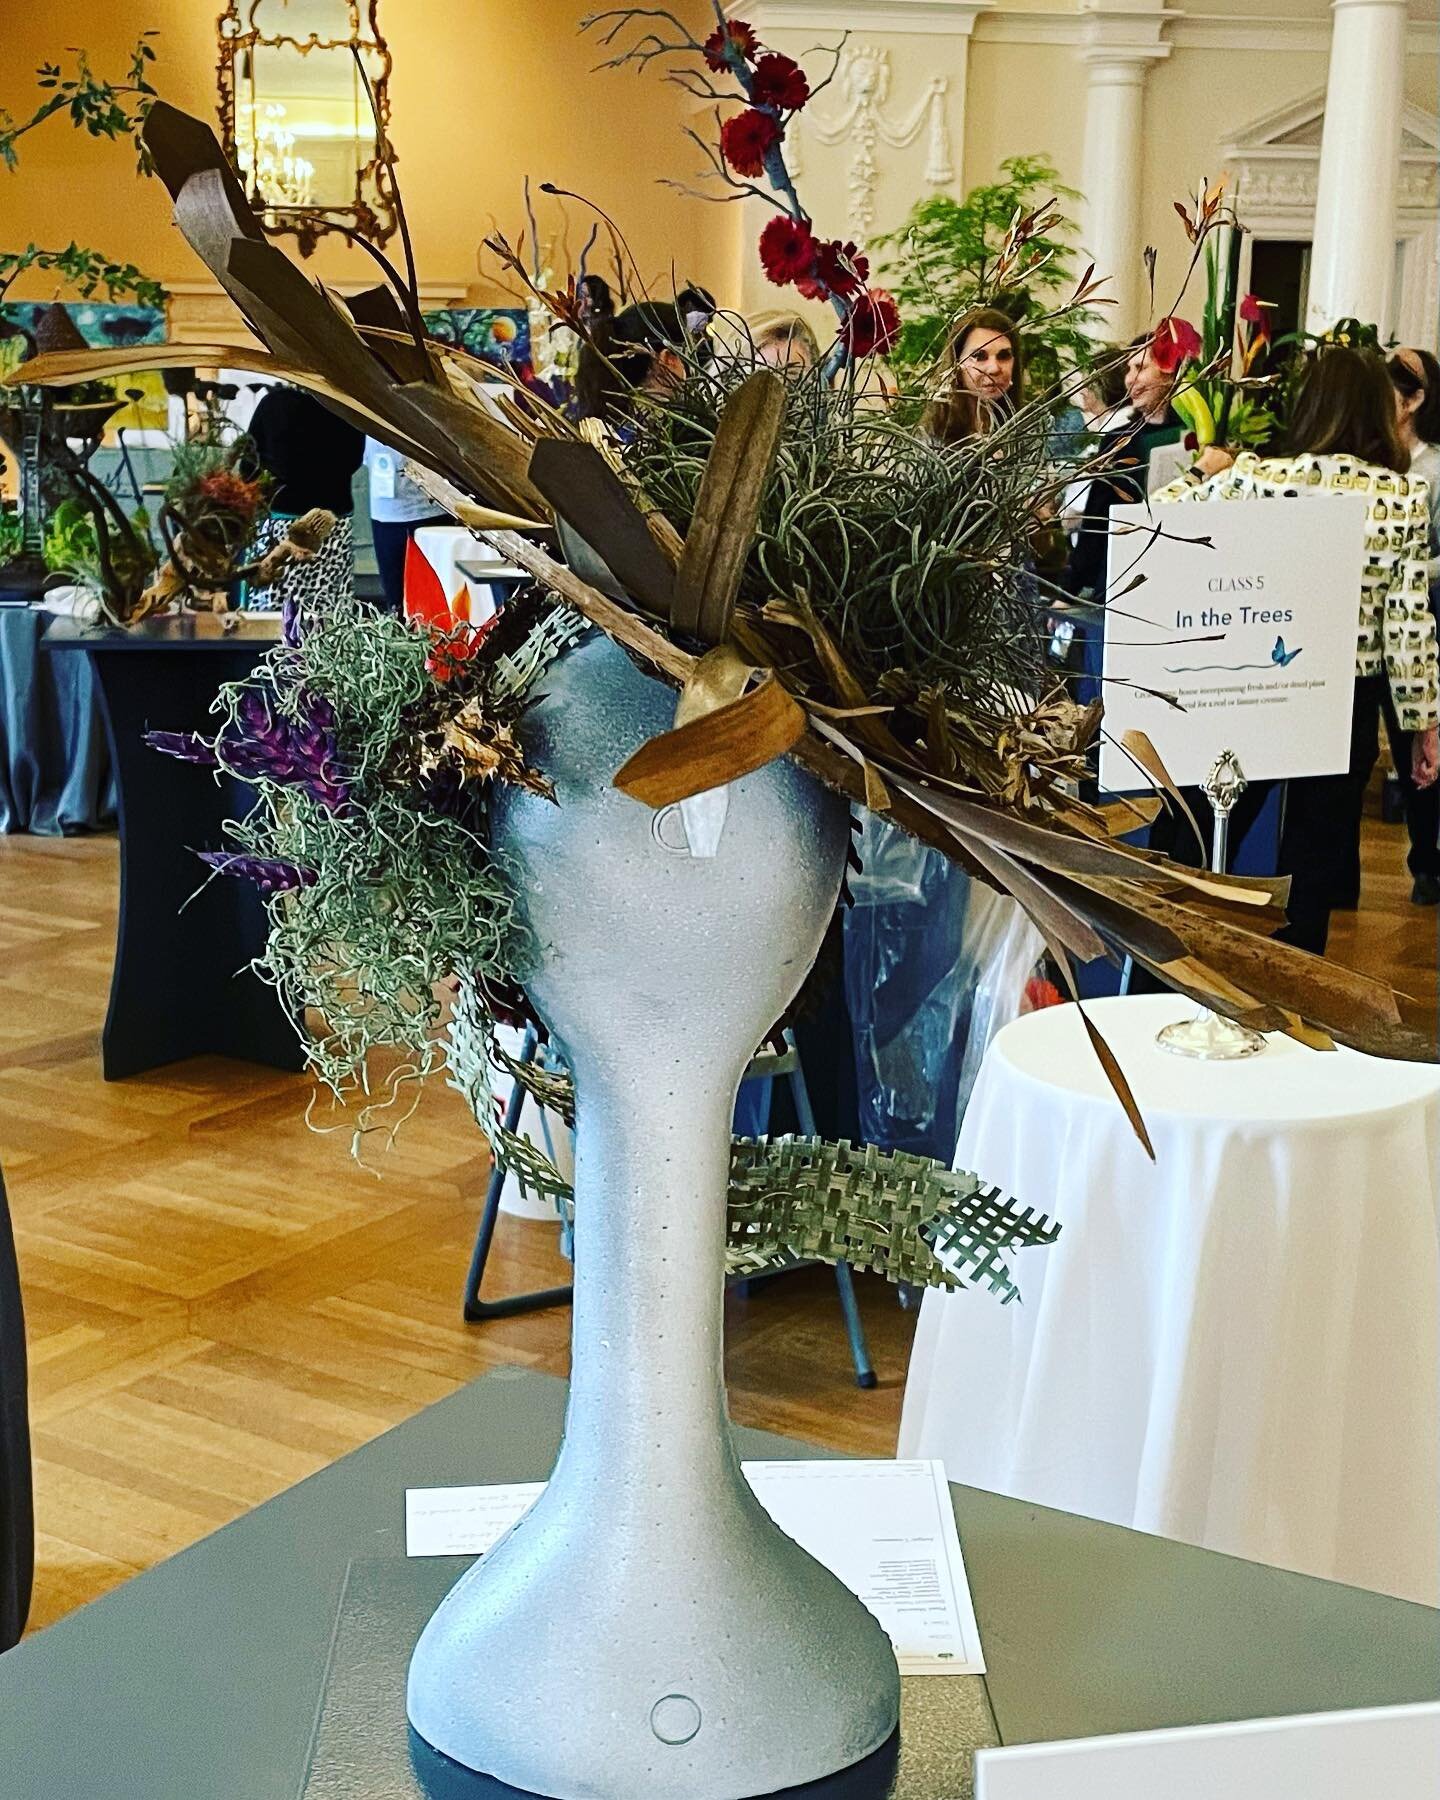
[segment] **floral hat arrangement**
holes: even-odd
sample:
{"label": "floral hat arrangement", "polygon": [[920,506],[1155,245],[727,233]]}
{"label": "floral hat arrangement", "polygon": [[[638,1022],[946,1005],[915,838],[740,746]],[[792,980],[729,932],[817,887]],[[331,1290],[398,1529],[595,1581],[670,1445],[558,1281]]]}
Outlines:
{"label": "floral hat arrangement", "polygon": [[[223,768],[254,786],[261,802],[208,860],[266,893],[272,929],[261,967],[295,1016],[311,1018],[311,1061],[336,1096],[362,1098],[361,1127],[387,1126],[416,1078],[447,1062],[505,1164],[565,1206],[569,1188],[537,1150],[496,1126],[492,1080],[513,1077],[563,1113],[574,1105],[566,1073],[509,1057],[494,1025],[531,1019],[513,874],[487,845],[488,797],[505,782],[545,794],[545,776],[527,765],[516,728],[556,656],[597,630],[678,691],[676,723],[611,774],[615,787],[651,808],[682,804],[784,756],[1012,896],[1035,921],[1072,996],[1074,960],[1129,956],[1199,1003],[1257,1030],[1411,1059],[1435,1054],[1385,984],[1279,942],[1286,881],[1195,872],[1123,841],[1158,805],[1141,799],[1097,806],[1078,797],[1102,708],[1080,709],[1055,688],[1042,656],[1045,595],[1029,564],[1035,521],[1074,470],[1053,468],[1044,407],[1019,407],[983,439],[945,447],[871,402],[865,362],[892,342],[900,318],[856,245],[820,235],[784,163],[786,128],[815,92],[804,70],[724,14],[703,41],[665,12],[622,10],[589,21],[624,64],[664,64],[687,91],[732,109],[702,146],[722,187],[772,204],[758,247],[770,280],[831,304],[837,328],[821,367],[777,373],[695,341],[679,351],[684,370],[664,393],[631,392],[626,447],[596,442],[534,395],[489,393],[494,370],[425,336],[408,230],[405,271],[348,305],[301,273],[267,237],[208,127],[160,102],[148,113],[144,140],[181,225],[265,347],[224,352],[225,360],[301,386],[405,456],[433,496],[534,580],[482,627],[386,617],[345,599],[285,620],[283,639],[244,686],[223,692],[213,738],[159,738],[157,747]],[[1050,1237],[1054,1228],[963,1176],[916,1159],[793,1139],[736,1148],[731,1180],[734,1259],[834,1256],[910,1281],[980,1280],[1008,1295],[1003,1247]],[[125,367],[126,351],[42,358],[28,379],[72,380]],[[1045,224],[1044,211],[1015,220],[996,280],[1014,283]],[[1143,1142],[1146,1129],[1121,1070],[1081,1006],[1092,1044]],[[583,338],[586,324],[574,283],[535,298]],[[1183,807],[1152,748],[1140,737],[1126,744],[1147,779]],[[144,349],[144,365],[216,360],[213,346]],[[399,1053],[401,1068],[373,1095],[367,1059],[376,1048]],[[1073,303],[1094,297],[1088,270]]]}

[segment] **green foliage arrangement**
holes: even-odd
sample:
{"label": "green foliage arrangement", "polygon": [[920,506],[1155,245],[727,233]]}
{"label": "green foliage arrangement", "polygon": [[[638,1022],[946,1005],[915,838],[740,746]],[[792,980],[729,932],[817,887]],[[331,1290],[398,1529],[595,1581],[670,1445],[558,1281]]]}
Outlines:
{"label": "green foliage arrangement", "polygon": [[134,263],[118,263],[96,251],[72,243],[60,250],[46,249],[30,241],[21,251],[0,250],[0,297],[30,268],[58,275],[82,297],[90,300],[102,291],[108,301],[134,300],[138,304],[158,309],[163,307],[167,296],[163,285],[144,274]]}
{"label": "green foliage arrangement", "polygon": [[[115,503],[103,514],[92,495],[71,494],[62,499],[44,523],[41,554],[48,571],[66,576],[80,586],[107,600],[116,589],[140,589],[153,573],[157,560],[150,534],[150,517],[142,505],[126,516]],[[106,535],[103,555],[97,521],[103,520]]]}
{"label": "green foliage arrangement", "polygon": [[[148,29],[136,41],[123,77],[113,81],[95,73],[84,49],[70,50],[71,65],[68,71],[58,62],[44,63],[37,72],[37,85],[46,96],[28,118],[18,122],[8,110],[0,109],[0,164],[13,172],[19,167],[21,139],[53,118],[66,117],[73,127],[95,138],[128,139],[135,144],[138,173],[149,173],[151,164],[139,131],[157,94],[150,80],[156,32]],[[143,305],[163,306],[166,290],[131,263],[123,262],[72,242],[60,249],[29,243],[20,249],[0,249],[0,300],[19,276],[32,269],[58,274],[86,299],[103,290],[110,301],[130,296]]]}
{"label": "green foliage arrangement", "polygon": [[150,163],[138,133],[156,93],[148,72],[157,55],[151,41],[158,33],[152,29],[143,31],[133,47],[125,77],[116,83],[96,75],[83,48],[69,51],[74,63],[68,75],[60,63],[43,63],[37,73],[37,86],[48,95],[28,119],[18,123],[9,111],[0,107],[0,162],[13,171],[19,163],[18,141],[55,115],[66,114],[72,125],[94,137],[133,137],[137,147],[137,169],[148,174]]}
{"label": "green foliage arrangement", "polygon": [[[259,803],[231,827],[228,851],[207,859],[218,872],[257,879],[268,896],[272,930],[258,967],[296,1021],[307,1020],[306,1043],[312,1066],[339,1101],[360,1100],[357,1136],[375,1127],[405,1089],[444,1061],[442,982],[502,984],[524,976],[529,941],[515,918],[514,880],[487,847],[484,828],[486,780],[482,762],[447,755],[443,722],[481,699],[492,728],[517,716],[529,683],[580,625],[560,608],[517,604],[483,660],[453,640],[339,596],[314,617],[287,620],[286,642],[264,659],[252,681],[223,689],[217,703],[220,725],[212,741],[186,747],[166,740],[155,747],[217,764],[255,787]],[[400,1053],[373,1104],[367,1060],[373,1049]]]}
{"label": "green foliage arrangement", "polygon": [[1029,244],[1033,257],[1023,285],[996,288],[995,273],[1007,235],[1017,218],[1053,202],[1072,204],[1081,199],[1077,191],[1063,184],[1055,167],[1044,156],[1015,156],[1002,161],[999,181],[974,187],[961,201],[939,193],[916,203],[899,229],[876,239],[876,249],[891,254],[881,265],[900,305],[903,325],[890,359],[902,374],[927,370],[942,351],[948,326],[967,309],[978,304],[994,305],[1021,324],[1031,393],[1043,393],[1057,386],[1063,370],[1082,360],[1089,349],[1093,311],[1062,305],[1075,283],[1077,256],[1070,240],[1071,222],[1063,217]]}
{"label": "green foliage arrangement", "polygon": [[90,511],[78,497],[66,496],[44,522],[42,540],[42,554],[47,570],[56,573],[72,573],[80,571],[94,560],[96,552],[96,536],[94,523]]}
{"label": "green foliage arrangement", "polygon": [[[1033,404],[1008,417],[987,437],[947,447],[912,429],[898,413],[875,406],[852,380],[831,385],[820,368],[790,373],[779,449],[759,513],[754,548],[741,584],[740,600],[773,617],[799,594],[868,692],[878,685],[887,699],[927,717],[931,692],[941,689],[956,733],[1007,711],[1007,694],[1046,692],[1038,602],[1025,573],[1030,538],[1024,526],[1048,480],[1048,413]],[[686,378],[657,405],[638,400],[624,471],[647,504],[687,530],[728,394],[748,365],[732,370],[691,361]],[[784,663],[787,632],[783,627],[767,645]]]}

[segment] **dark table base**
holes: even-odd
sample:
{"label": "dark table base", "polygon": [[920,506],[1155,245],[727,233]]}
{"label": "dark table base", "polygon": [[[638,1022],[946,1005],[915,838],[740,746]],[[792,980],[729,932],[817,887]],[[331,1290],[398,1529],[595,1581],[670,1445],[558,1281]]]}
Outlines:
{"label": "dark table base", "polygon": [[198,1055],[219,1054],[293,1071],[305,1064],[299,1041],[275,994],[248,965],[264,946],[268,926],[263,903],[250,884],[222,877],[208,880],[195,851],[226,846],[225,823],[243,816],[253,802],[252,791],[229,778],[156,753],[142,741],[148,729],[214,732],[211,704],[221,684],[247,678],[258,660],[255,646],[187,656],[173,648],[91,650],[119,785],[121,892],[116,958],[103,1040],[103,1075],[112,1081]]}

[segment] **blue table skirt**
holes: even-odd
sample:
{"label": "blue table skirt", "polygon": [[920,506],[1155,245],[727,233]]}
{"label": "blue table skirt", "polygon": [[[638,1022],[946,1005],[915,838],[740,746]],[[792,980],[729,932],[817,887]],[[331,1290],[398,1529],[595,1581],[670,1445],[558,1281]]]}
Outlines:
{"label": "blue table skirt", "polygon": [[114,828],[116,817],[115,785],[98,697],[88,656],[50,656],[40,646],[51,616],[23,606],[0,606],[0,832],[58,836]]}

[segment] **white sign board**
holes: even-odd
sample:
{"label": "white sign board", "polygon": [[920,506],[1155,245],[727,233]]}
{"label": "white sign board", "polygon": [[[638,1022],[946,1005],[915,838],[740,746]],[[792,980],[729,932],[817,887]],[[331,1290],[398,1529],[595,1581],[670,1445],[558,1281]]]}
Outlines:
{"label": "white sign board", "polygon": [[1114,793],[1153,785],[1119,746],[1128,730],[1144,731],[1178,784],[1199,785],[1222,750],[1234,750],[1247,780],[1330,774],[1348,767],[1361,581],[1365,551],[1365,501],[1361,495],[1334,495],[1249,501],[1114,507],[1111,517],[1102,695],[1105,711],[1099,785]]}
{"label": "white sign board", "polygon": [[1362,1800],[1433,1800],[1440,1791],[1440,1705],[1423,1704],[1139,1733],[976,1751],[974,1800]]}

